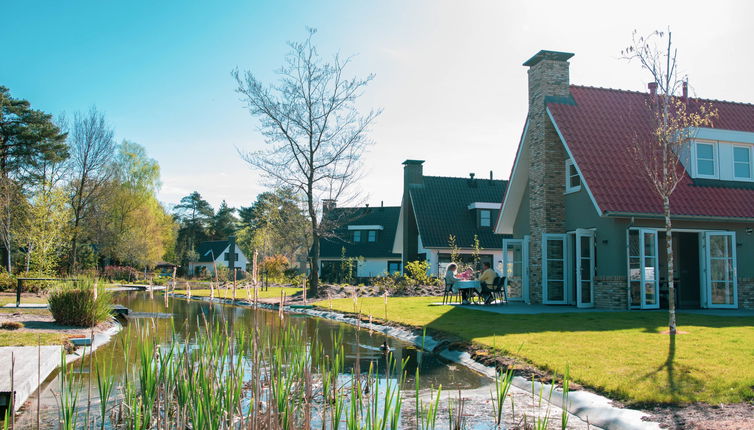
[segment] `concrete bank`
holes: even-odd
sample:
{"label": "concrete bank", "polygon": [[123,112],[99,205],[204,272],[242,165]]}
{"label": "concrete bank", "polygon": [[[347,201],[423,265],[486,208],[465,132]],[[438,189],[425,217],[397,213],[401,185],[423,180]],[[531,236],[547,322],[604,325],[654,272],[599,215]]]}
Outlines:
{"label": "concrete bank", "polygon": [[[62,345],[45,345],[39,347],[35,346],[13,347],[0,347],[0,408],[5,409],[10,401],[11,385],[11,377],[13,380],[13,389],[15,393],[14,412],[19,410],[32,394],[61,364]],[[90,346],[81,347],[72,353],[65,355],[66,365],[87,355],[110,341],[123,327],[116,320],[113,325],[104,331],[95,333]],[[13,360],[15,365],[10,366]],[[10,374],[13,367],[13,375]]]}
{"label": "concrete bank", "polygon": [[[587,391],[570,391],[566,399],[561,388],[515,376],[513,380],[513,387],[535,394],[552,392],[549,402],[558,408],[562,408],[592,426],[610,430],[631,430],[660,429],[659,423],[642,420],[649,415],[641,411],[614,407],[610,399]],[[447,349],[445,342],[428,335],[417,334],[415,330],[396,326],[389,326],[366,322],[337,312],[314,308],[304,308],[285,306],[285,311],[339,322],[380,333],[410,343],[421,349],[438,354],[448,360],[462,365],[490,378],[495,378],[496,369],[473,360],[468,352]],[[180,295],[174,294],[173,297],[207,301],[208,302],[254,307],[254,303],[244,300],[225,299]],[[278,309],[276,304],[257,303],[257,307],[263,309]]]}

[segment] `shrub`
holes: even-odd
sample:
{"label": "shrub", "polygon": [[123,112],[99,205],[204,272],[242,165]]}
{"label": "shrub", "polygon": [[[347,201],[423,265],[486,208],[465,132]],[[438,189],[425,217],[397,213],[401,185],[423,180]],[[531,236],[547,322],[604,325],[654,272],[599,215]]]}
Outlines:
{"label": "shrub", "polygon": [[103,272],[103,276],[109,280],[112,281],[116,280],[129,281],[129,282],[140,277],[141,273],[136,269],[132,267],[128,266],[117,266],[109,265],[104,268]]}
{"label": "shrub", "polygon": [[24,327],[24,325],[22,322],[14,321],[7,321],[0,324],[0,329],[11,330],[16,330]]}
{"label": "shrub", "polygon": [[279,255],[267,256],[265,257],[260,265],[260,272],[266,272],[269,279],[279,279],[283,277],[285,272],[289,265],[289,260],[283,255],[277,254]]}
{"label": "shrub", "polygon": [[51,288],[48,300],[50,310],[56,322],[64,325],[92,327],[110,318],[112,299],[112,294],[104,288],[103,282],[96,286],[97,294],[96,300],[94,292],[96,282],[92,279],[86,279],[76,283],[60,283]]}
{"label": "shrub", "polygon": [[15,290],[16,286],[17,286],[17,282],[16,278],[5,270],[0,269],[0,291]]}
{"label": "shrub", "polygon": [[428,274],[429,267],[429,263],[426,261],[415,260],[417,261],[411,261],[406,264],[406,277],[415,285],[428,285],[430,282],[430,277]]}

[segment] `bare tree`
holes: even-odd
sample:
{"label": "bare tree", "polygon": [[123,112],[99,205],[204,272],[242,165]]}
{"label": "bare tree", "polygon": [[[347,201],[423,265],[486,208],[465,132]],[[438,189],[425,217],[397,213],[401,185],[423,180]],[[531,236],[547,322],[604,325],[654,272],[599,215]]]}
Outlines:
{"label": "bare tree", "polygon": [[72,233],[71,238],[70,269],[73,273],[77,269],[77,247],[81,237],[81,225],[90,216],[95,200],[101,197],[104,189],[112,174],[112,169],[109,168],[113,157],[115,145],[114,140],[114,131],[107,123],[103,114],[93,107],[86,114],[80,113],[75,114],[71,131],[69,135],[71,180]]}
{"label": "bare tree", "polygon": [[371,74],[364,78],[350,78],[343,75],[352,58],[335,55],[331,62],[323,59],[312,42],[316,30],[310,28],[308,36],[304,42],[289,42],[290,49],[278,74],[280,78],[275,85],[265,86],[250,70],[242,73],[235,69],[232,74],[238,85],[237,91],[242,97],[252,115],[259,118],[261,131],[270,147],[265,150],[241,153],[243,159],[262,172],[266,179],[276,186],[285,186],[300,190],[305,198],[311,226],[312,258],[310,286],[316,292],[318,282],[319,240],[326,231],[318,221],[319,202],[323,199],[343,200],[355,195],[353,187],[361,172],[361,157],[365,149],[371,142],[367,135],[368,129],[381,111],[370,110],[365,116],[359,113],[355,103],[368,83],[375,77]]}
{"label": "bare tree", "polygon": [[637,60],[650,74],[655,86],[647,103],[647,107],[652,125],[650,132],[645,135],[637,134],[631,151],[638,166],[644,173],[662,203],[665,227],[669,305],[669,334],[676,334],[675,290],[674,281],[674,263],[670,197],[686,174],[682,158],[686,156],[690,143],[699,127],[711,127],[717,112],[709,105],[696,101],[690,105],[687,94],[687,81],[679,77],[677,58],[677,51],[672,44],[672,32],[656,31],[646,37],[640,36],[634,31],[631,45],[621,52],[623,58],[629,61]]}

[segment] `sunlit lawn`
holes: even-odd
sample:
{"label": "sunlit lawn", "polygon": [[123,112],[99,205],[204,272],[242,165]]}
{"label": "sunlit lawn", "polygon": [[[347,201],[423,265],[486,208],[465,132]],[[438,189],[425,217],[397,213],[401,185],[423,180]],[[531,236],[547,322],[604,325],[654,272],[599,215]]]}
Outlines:
{"label": "sunlit lawn", "polygon": [[[260,287],[258,290],[258,298],[263,299],[276,298],[280,298],[283,291],[286,295],[287,298],[297,293],[301,293],[302,289],[301,288],[279,287],[269,287],[266,291]],[[254,288],[249,288],[247,297],[247,289],[238,287],[236,290],[236,299],[245,299],[249,298],[253,299],[254,295]],[[233,290],[229,288],[230,289],[214,289],[214,298],[224,298],[229,299],[233,297]],[[199,297],[210,297],[211,293],[211,289],[191,289],[191,295]],[[176,289],[174,292],[177,294],[181,294],[185,295],[189,292],[185,290]]]}
{"label": "sunlit lawn", "polygon": [[[7,346],[25,346],[41,344],[42,345],[58,345],[63,341],[64,336],[58,333],[40,332],[20,332],[16,330],[10,330],[0,329],[0,347]],[[3,308],[1,307],[9,303],[15,303],[15,295],[0,295],[0,316],[20,311],[26,314],[49,315],[48,309],[29,309]],[[46,303],[46,298],[33,296],[24,295],[22,298],[22,303]]]}
{"label": "sunlit lawn", "polygon": [[[543,314],[537,315],[506,315],[448,306],[428,306],[439,301],[437,297],[392,297],[388,299],[387,319],[404,324],[440,330],[499,350],[507,355],[517,356],[541,368],[562,374],[568,366],[571,376],[578,382],[617,399],[632,403],[683,403],[687,402],[728,403],[754,400],[754,317],[720,317],[691,314],[678,314],[679,330],[689,333],[675,336],[674,346],[670,336],[660,333],[666,329],[667,314],[661,311],[643,312]],[[332,299],[332,309],[348,312],[358,311],[376,318],[385,318],[384,297],[359,298],[356,306],[352,299]],[[327,309],[331,303],[326,300],[317,304]]]}

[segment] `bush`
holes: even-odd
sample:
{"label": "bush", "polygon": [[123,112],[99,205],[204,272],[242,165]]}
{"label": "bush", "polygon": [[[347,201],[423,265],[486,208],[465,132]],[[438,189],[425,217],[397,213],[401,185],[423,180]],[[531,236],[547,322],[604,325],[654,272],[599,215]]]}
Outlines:
{"label": "bush", "polygon": [[7,322],[0,323],[0,329],[11,330],[16,330],[24,327],[24,325],[22,322],[14,321],[5,321]]}
{"label": "bush", "polygon": [[289,265],[289,259],[283,255],[278,254],[276,255],[264,257],[260,265],[260,274],[266,272],[269,279],[282,279]]}
{"label": "bush", "polygon": [[97,296],[95,300],[94,286],[94,279],[86,279],[76,283],[60,283],[51,288],[48,300],[50,310],[56,322],[60,324],[73,326],[92,327],[109,319],[112,305],[112,294],[104,288],[104,284],[100,282],[97,288]]}
{"label": "bush", "polygon": [[0,269],[0,291],[15,290],[17,285],[17,281],[15,277],[11,274],[4,270]]}
{"label": "bush", "polygon": [[141,273],[136,269],[132,267],[128,266],[117,266],[109,265],[104,268],[103,273],[104,277],[111,281],[120,280],[129,282],[140,277]]}
{"label": "bush", "polygon": [[415,285],[430,285],[430,277],[428,274],[429,267],[429,263],[426,261],[415,260],[417,261],[411,261],[406,264],[406,276],[410,282],[411,282]]}

